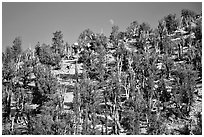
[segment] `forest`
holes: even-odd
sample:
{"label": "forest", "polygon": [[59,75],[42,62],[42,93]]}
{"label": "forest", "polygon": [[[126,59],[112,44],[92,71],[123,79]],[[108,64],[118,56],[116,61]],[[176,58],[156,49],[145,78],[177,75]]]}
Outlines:
{"label": "forest", "polygon": [[2,54],[2,134],[5,135],[202,135],[202,14],[186,9],[182,9],[179,18],[174,14],[170,14],[159,20],[157,28],[152,29],[148,23],[144,22],[140,24],[136,21],[131,22],[125,31],[120,31],[119,26],[113,24],[111,34],[107,37],[102,33],[95,33],[90,29],[86,29],[80,34],[76,43],[70,44],[64,41],[62,31],[55,31],[51,40],[51,45],[37,42],[34,49],[29,48],[22,50],[22,37],[16,37],[11,46],[8,46]]}

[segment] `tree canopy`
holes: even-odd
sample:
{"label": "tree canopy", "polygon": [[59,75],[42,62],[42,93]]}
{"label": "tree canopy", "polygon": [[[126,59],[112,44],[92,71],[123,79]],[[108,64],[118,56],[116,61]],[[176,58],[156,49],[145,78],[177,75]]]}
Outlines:
{"label": "tree canopy", "polygon": [[6,48],[5,52],[2,53],[2,92],[3,134],[53,135],[151,135],[202,134],[201,96],[202,87],[200,83],[202,83],[202,22],[195,12],[185,9],[181,11],[181,17],[180,21],[175,14],[170,14],[159,20],[157,28],[153,30],[147,22],[140,23],[136,21],[131,22],[125,31],[120,31],[119,26],[113,25],[109,36],[106,36],[102,33],[95,33],[90,29],[86,29],[80,33],[77,42],[71,45],[64,41],[62,31],[54,31],[51,45],[38,43],[36,44],[34,49],[29,48],[23,51],[21,47],[22,41],[20,37],[16,37],[11,46]]}

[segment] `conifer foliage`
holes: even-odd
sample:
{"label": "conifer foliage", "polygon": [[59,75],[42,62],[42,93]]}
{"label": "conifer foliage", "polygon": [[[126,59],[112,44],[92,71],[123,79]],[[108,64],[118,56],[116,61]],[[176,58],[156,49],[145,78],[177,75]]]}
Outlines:
{"label": "conifer foliage", "polygon": [[202,15],[199,15],[192,11],[185,9],[181,11],[181,19],[177,19],[175,14],[169,14],[159,21],[158,26],[154,31],[147,22],[140,24],[136,21],[131,22],[125,31],[121,31],[117,25],[113,26],[109,37],[101,33],[95,33],[89,29],[85,29],[79,36],[78,41],[72,45],[64,43],[62,31],[53,32],[52,45],[42,44],[38,42],[34,49],[30,48],[24,51],[21,48],[22,41],[20,37],[15,38],[12,47],[7,47],[2,56],[2,130],[3,134],[52,135],[165,135],[163,134],[174,135],[178,134],[185,135],[202,134],[202,112],[201,108],[202,94],[202,29]]}

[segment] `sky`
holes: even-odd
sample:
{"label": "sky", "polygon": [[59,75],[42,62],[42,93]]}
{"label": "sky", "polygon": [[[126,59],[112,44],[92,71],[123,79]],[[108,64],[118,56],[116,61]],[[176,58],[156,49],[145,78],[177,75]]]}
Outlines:
{"label": "sky", "polygon": [[119,2],[109,3],[111,2],[101,3],[98,2],[94,3],[87,2],[73,3],[69,2],[63,3],[62,2],[56,3],[45,2],[35,3],[27,2],[29,3],[21,2],[16,3],[10,2],[2,2],[2,51],[5,51],[6,46],[11,46],[14,39],[19,36],[22,38],[22,47],[25,51],[28,47],[34,48],[37,43],[38,42],[47,44],[51,44],[52,42],[53,33],[60,30],[62,31],[64,41],[72,44],[76,42],[80,34],[84,30],[88,28],[97,33],[103,32],[106,36],[109,36],[111,31],[112,25],[118,25],[121,31],[125,31],[125,29],[129,26],[131,22],[136,21],[139,23],[146,22],[150,24],[151,28],[156,28],[159,20],[171,13],[171,14],[175,14],[179,17],[182,9],[189,9],[194,11],[198,13],[202,13],[202,2],[196,2],[193,3],[189,2],[172,2],[174,3],[166,2],[162,3],[154,2],[147,2],[143,3],[133,2],[134,3],[126,2]]}

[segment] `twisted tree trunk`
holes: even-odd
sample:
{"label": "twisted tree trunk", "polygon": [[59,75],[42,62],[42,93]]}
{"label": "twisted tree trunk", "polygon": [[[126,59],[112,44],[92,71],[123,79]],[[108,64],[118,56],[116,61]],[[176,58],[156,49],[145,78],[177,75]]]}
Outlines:
{"label": "twisted tree trunk", "polygon": [[75,97],[74,104],[75,108],[74,106],[75,110],[75,118],[74,123],[75,121],[75,126],[74,135],[78,135],[79,133],[79,129],[78,131],[79,127],[78,127],[80,123],[80,117],[81,119],[80,114],[80,106],[79,102],[80,104],[79,99],[78,84],[79,80],[78,79],[78,75],[77,64],[77,60],[75,63],[75,74],[76,78],[75,91]]}

